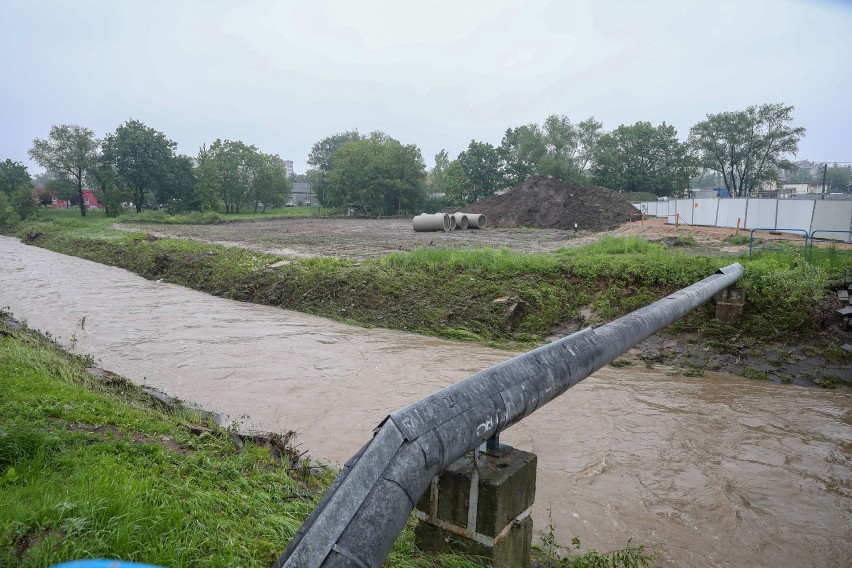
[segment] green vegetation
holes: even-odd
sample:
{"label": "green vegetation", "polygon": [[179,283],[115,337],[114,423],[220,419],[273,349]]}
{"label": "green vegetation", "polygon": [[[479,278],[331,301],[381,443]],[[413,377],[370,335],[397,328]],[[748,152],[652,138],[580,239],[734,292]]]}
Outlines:
{"label": "green vegetation", "polygon": [[799,140],[804,136],[805,128],[793,126],[793,107],[782,104],[763,104],[759,106],[751,106],[743,111],[724,112],[716,114],[708,114],[706,119],[693,126],[690,131],[688,143],[701,168],[719,173],[732,198],[753,195],[763,182],[777,181],[781,170],[791,170],[796,167],[786,157],[797,153]]}
{"label": "green vegetation", "polygon": [[[664,123],[655,127],[648,122],[638,122],[631,126],[621,125],[613,131],[600,137],[597,143],[592,171],[596,184],[620,191],[652,193],[656,196],[676,195],[689,185],[690,179],[696,172],[695,160],[690,154],[686,144],[679,141],[674,127]],[[649,156],[655,157],[649,161]]]}
{"label": "green vegetation", "polygon": [[675,238],[675,243],[677,246],[690,247],[695,246],[698,244],[695,236],[691,233],[680,233]]}
{"label": "green vegetation", "polygon": [[117,376],[100,381],[84,372],[86,361],[67,355],[45,339],[25,330],[12,331],[0,322],[0,424],[0,546],[0,566],[43,566],[80,557],[116,557],[168,566],[229,565],[269,566],[311,509],[315,492],[330,480],[309,475],[297,465],[273,460],[267,448],[247,446],[240,449],[230,437],[207,434],[193,436],[184,424],[199,420],[190,412],[168,414],[154,408],[141,391]]}
{"label": "green vegetation", "polygon": [[560,544],[555,537],[555,528],[550,515],[550,520],[545,530],[540,532],[540,544],[533,547],[533,555],[534,565],[540,568],[642,568],[650,566],[655,557],[655,551],[646,549],[644,545],[634,546],[629,540],[626,548],[608,553],[601,553],[597,551],[589,551],[580,555],[580,541],[578,537],[573,538],[570,547]]}
{"label": "green vegetation", "polygon": [[[168,281],[232,299],[279,306],[362,325],[400,329],[455,339],[483,341],[499,345],[532,345],[546,338],[556,326],[580,320],[580,309],[590,305],[595,315],[588,323],[596,325],[632,311],[711,274],[733,260],[729,257],[712,257],[690,254],[639,238],[606,238],[589,245],[546,254],[520,254],[505,250],[460,250],[424,249],[361,261],[330,258],[299,259],[271,269],[281,258],[273,255],[185,240],[152,238],[142,233],[127,233],[111,230],[105,217],[91,216],[85,220],[58,216],[21,225],[17,234],[27,242],[56,251],[126,268],[147,278]],[[721,340],[743,334],[752,342],[806,337],[821,328],[824,290],[833,282],[848,278],[852,257],[828,250],[804,256],[793,252],[768,252],[739,260],[748,268],[742,283],[748,299],[744,315],[736,324],[722,324],[713,318],[712,306],[702,306],[676,325],[679,331],[693,331]]]}
{"label": "green vegetation", "polygon": [[[0,320],[0,485],[0,566],[40,567],[79,558],[107,557],[167,566],[269,566],[283,550],[332,479],[333,471],[311,467],[279,436],[275,442],[285,459],[274,458],[268,446],[256,445],[200,421],[198,414],[188,410],[166,411],[154,406],[147,394],[118,376],[107,374],[100,378],[84,371],[89,361],[67,354],[45,338],[26,329],[14,330]],[[477,559],[454,555],[428,556],[414,548],[411,526],[399,538],[386,565],[393,567],[479,567]],[[192,433],[188,424],[200,424],[200,436]]]}
{"label": "green vegetation", "polygon": [[768,376],[766,372],[760,370],[753,367],[748,367],[745,369],[744,376],[751,380],[768,380]]}
{"label": "green vegetation", "polygon": [[[313,467],[290,445],[290,435],[267,435],[270,445],[254,443],[258,438],[241,438],[234,430],[221,430],[194,411],[181,409],[165,410],[131,382],[106,372],[86,372],[92,361],[68,354],[48,339],[30,330],[12,328],[0,313],[0,452],[0,566],[39,567],[81,558],[111,558],[169,566],[269,566],[284,549],[333,478],[334,471]],[[413,518],[389,554],[386,565],[391,568],[475,568],[486,565],[479,558],[450,554],[434,555],[421,552],[414,545]],[[602,555],[593,551],[577,558],[579,563],[564,564],[564,559],[538,552],[539,560],[553,566],[646,566],[633,561],[648,557],[641,545]]]}
{"label": "green vegetation", "polygon": [[420,150],[415,144],[405,145],[382,133],[373,133],[367,137],[343,143],[334,153],[334,167],[328,172],[328,188],[323,198],[325,204],[338,207],[351,203],[359,203],[368,207],[374,214],[389,215],[415,211],[424,198],[426,171]]}
{"label": "green vegetation", "polygon": [[747,235],[732,235],[725,238],[726,242],[733,245],[747,245],[750,241],[750,237]]}
{"label": "green vegetation", "polygon": [[329,215],[329,209],[321,209],[304,205],[303,207],[289,207],[274,209],[270,209],[265,212],[253,213],[241,213],[229,214],[210,211],[206,212],[193,211],[182,214],[171,214],[163,210],[146,210],[139,213],[126,213],[113,220],[119,223],[142,223],[180,225],[214,224],[262,219],[316,217]]}

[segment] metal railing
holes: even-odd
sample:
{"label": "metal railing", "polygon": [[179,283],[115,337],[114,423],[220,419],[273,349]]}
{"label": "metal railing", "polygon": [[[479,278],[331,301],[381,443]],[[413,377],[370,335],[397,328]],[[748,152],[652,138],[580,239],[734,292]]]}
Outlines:
{"label": "metal railing", "polygon": [[817,239],[816,234],[841,234],[849,236],[846,240],[834,239],[829,238],[824,241],[828,241],[829,249],[840,254],[852,254],[852,249],[842,246],[839,247],[835,245],[849,245],[852,240],[852,230],[830,230],[818,229],[811,232],[808,248],[812,253],[815,245],[813,241]]}
{"label": "metal railing", "polygon": [[442,469],[538,409],[662,328],[672,323],[739,280],[743,273],[742,265],[736,263],[719,270],[716,274],[596,329],[590,327],[485,370],[392,413],[376,428],[373,439],[349,460],[274,566],[308,568],[324,566],[371,567],[381,566],[419,498]]}
{"label": "metal railing", "polygon": [[[750,231],[749,250],[750,256],[754,250],[784,250],[791,247],[789,245],[791,239],[798,239],[802,234],[804,238],[801,245],[802,251],[806,250],[809,240],[809,235],[808,231],[802,229],[786,228],[755,228]],[[769,237],[765,236],[759,236],[756,240],[755,235],[757,231],[771,233],[773,236]],[[779,246],[758,246],[765,242],[774,243],[779,243]],[[789,246],[780,246],[780,242]],[[779,233],[787,233],[787,235],[782,235]]]}

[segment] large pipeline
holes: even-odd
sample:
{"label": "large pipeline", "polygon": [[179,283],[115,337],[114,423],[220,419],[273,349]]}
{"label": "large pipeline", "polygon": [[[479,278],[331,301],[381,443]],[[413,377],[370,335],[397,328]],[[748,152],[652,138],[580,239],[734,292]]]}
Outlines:
{"label": "large pipeline", "polygon": [[716,274],[596,329],[590,327],[480,372],[390,414],[376,429],[373,439],[345,464],[344,468],[273,567],[380,567],[416,503],[435,475],[465,454],[558,396],[654,333],[680,318],[741,278],[744,269],[738,262],[719,270]]}

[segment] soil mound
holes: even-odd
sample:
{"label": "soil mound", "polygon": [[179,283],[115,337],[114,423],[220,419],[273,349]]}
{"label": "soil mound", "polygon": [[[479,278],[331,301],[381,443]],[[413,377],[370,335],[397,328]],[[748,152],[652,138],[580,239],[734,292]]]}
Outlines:
{"label": "soil mound", "polygon": [[638,211],[621,195],[609,189],[572,183],[545,176],[535,176],[503,194],[479,201],[463,208],[465,212],[486,214],[490,227],[520,227],[573,229],[576,222],[579,230],[590,231],[604,231],[613,229],[630,220],[630,216]]}

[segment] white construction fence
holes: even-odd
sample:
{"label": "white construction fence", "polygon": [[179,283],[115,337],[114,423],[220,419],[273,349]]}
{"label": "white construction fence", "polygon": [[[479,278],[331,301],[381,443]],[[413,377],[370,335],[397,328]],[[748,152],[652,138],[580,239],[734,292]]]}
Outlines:
{"label": "white construction fence", "polygon": [[852,201],[746,198],[703,198],[699,199],[676,199],[665,201],[635,203],[635,207],[650,217],[666,217],[669,224],[679,224],[734,228],[738,227],[746,230],[757,229],[806,231],[810,236],[817,232],[815,238],[852,242]]}

